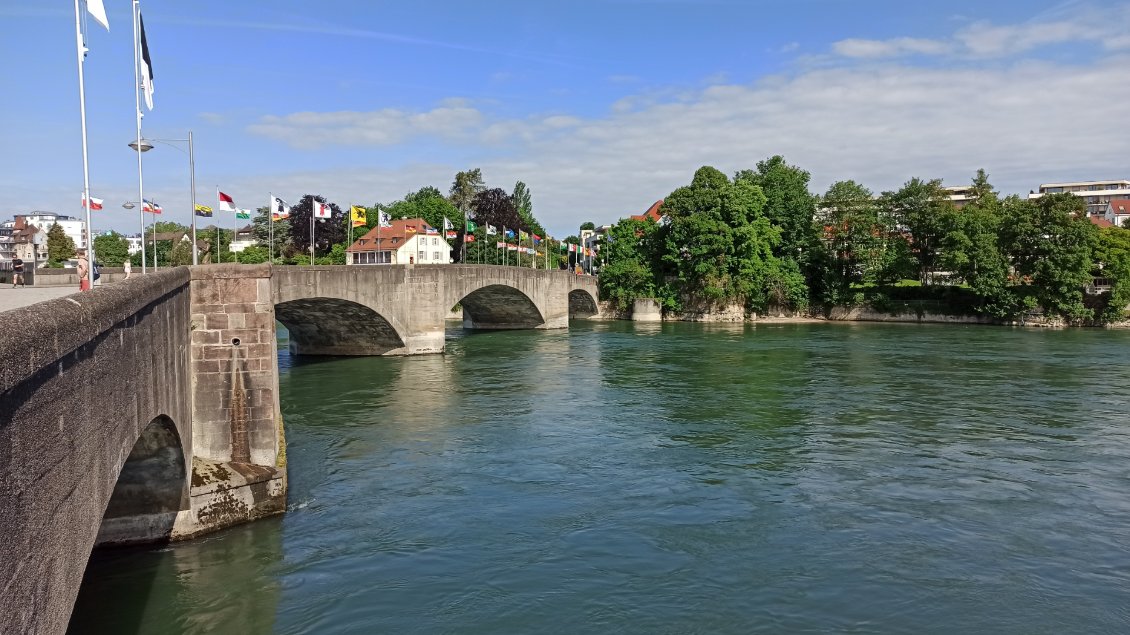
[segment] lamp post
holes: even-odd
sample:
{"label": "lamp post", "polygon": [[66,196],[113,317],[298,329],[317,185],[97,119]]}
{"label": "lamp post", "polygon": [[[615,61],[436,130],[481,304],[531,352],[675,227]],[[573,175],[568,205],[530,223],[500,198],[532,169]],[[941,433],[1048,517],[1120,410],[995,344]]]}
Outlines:
{"label": "lamp post", "polygon": [[[196,219],[194,153],[193,134],[190,129],[187,139],[148,139],[140,138],[127,144],[139,153],[146,152],[154,148],[153,142],[159,142],[184,152],[181,148],[173,144],[187,142],[190,174],[190,207],[192,242],[192,265],[198,265],[197,230]],[[156,268],[156,256],[154,256],[154,268]],[[139,167],[139,183],[141,177]]]}

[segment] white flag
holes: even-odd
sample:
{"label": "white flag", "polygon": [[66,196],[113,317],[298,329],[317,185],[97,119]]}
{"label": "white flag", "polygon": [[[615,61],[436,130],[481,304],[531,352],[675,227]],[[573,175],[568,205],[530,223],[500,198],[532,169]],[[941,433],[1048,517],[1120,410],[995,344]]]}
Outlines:
{"label": "white flag", "polygon": [[312,200],[314,218],[330,218],[332,212],[330,207],[328,204]]}
{"label": "white flag", "polygon": [[272,220],[279,220],[289,218],[290,208],[282,199],[272,196],[269,206]]}
{"label": "white flag", "polygon": [[105,28],[109,31],[109,26],[103,0],[87,0],[87,8],[90,15]]}
{"label": "white flag", "polygon": [[[153,71],[142,18],[139,12],[138,16],[140,36],[141,55],[140,56],[140,73],[143,90],[147,107],[151,111],[153,108]],[[102,0],[97,0],[100,6]]]}
{"label": "white flag", "polygon": [[236,211],[236,207],[234,206],[234,202],[231,196],[220,191],[218,193],[220,211],[227,211],[232,212]]}
{"label": "white flag", "polygon": [[453,225],[449,219],[445,216],[444,219],[444,230],[448,230],[453,229]]}
{"label": "white flag", "polygon": [[487,225],[486,234],[489,235],[496,235],[497,233],[497,228],[489,224]]}
{"label": "white flag", "polygon": [[390,215],[386,212],[380,212],[379,217],[379,225],[382,227],[391,227],[391,219]]}

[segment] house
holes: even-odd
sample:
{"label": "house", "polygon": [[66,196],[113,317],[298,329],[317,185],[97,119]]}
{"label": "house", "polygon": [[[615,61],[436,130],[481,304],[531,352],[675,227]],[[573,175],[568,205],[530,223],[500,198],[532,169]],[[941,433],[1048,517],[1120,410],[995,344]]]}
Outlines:
{"label": "house", "polygon": [[1130,199],[1113,199],[1107,205],[1106,211],[1102,218],[1116,226],[1130,228],[1130,224],[1126,224],[1127,219],[1130,218]]}
{"label": "house", "polygon": [[1112,222],[1103,217],[1099,216],[1090,216],[1088,218],[1092,224],[1096,226],[1101,229],[1115,226]]}
{"label": "house", "polygon": [[630,217],[632,220],[643,221],[649,218],[657,223],[662,222],[663,216],[660,210],[664,201],[661,199],[657,201],[642,214],[637,215],[633,215]]}
{"label": "house", "polygon": [[250,223],[241,228],[237,229],[233,240],[230,244],[230,252],[240,252],[249,247],[257,244],[257,240],[254,234],[253,227]]}
{"label": "house", "polygon": [[346,251],[346,265],[383,264],[448,264],[452,262],[451,253],[451,246],[436,228],[430,227],[422,218],[401,219],[390,222],[390,226],[374,228],[354,242]]}

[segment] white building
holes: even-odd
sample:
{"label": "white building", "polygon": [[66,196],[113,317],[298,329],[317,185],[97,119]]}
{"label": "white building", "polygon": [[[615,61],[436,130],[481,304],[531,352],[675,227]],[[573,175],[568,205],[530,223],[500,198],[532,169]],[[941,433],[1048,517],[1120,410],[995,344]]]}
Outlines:
{"label": "white building", "polygon": [[952,202],[956,208],[960,209],[974,199],[972,185],[963,185],[959,186],[946,186],[943,188],[947,194],[948,200]]}
{"label": "white building", "polygon": [[85,232],[85,221],[73,217],[46,212],[37,211],[28,214],[22,215],[28,225],[34,226],[47,233],[53,224],[58,223],[66,235],[70,237],[77,249],[86,249]]}
{"label": "white building", "polygon": [[1038,192],[1031,192],[1028,197],[1030,200],[1039,198],[1046,194],[1066,192],[1084,199],[1087,205],[1087,216],[1103,216],[1109,203],[1113,200],[1130,198],[1130,180],[1113,180],[1111,181],[1099,181],[1048,183],[1040,185]]}
{"label": "white building", "polygon": [[1105,213],[1103,217],[1109,222],[1116,226],[1130,228],[1130,199],[1114,199],[1109,202]]}
{"label": "white building", "polygon": [[234,253],[240,252],[247,248],[257,244],[252,225],[249,224],[237,230],[234,236],[234,240],[230,244],[230,251]]}
{"label": "white building", "polygon": [[393,220],[391,226],[374,228],[358,239],[346,250],[346,264],[351,265],[380,264],[448,264],[452,262],[450,245],[437,228],[430,227],[422,218]]}

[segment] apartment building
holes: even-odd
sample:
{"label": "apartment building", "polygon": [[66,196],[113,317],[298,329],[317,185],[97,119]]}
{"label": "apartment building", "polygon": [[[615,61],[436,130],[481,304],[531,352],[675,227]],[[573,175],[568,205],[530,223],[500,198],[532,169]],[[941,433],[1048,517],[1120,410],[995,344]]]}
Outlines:
{"label": "apartment building", "polygon": [[1028,199],[1037,199],[1046,194],[1060,193],[1067,192],[1084,199],[1087,206],[1087,216],[1104,216],[1108,206],[1112,200],[1130,198],[1130,180],[1111,180],[1109,181],[1094,181],[1051,183],[1041,184],[1037,192],[1030,192]]}

